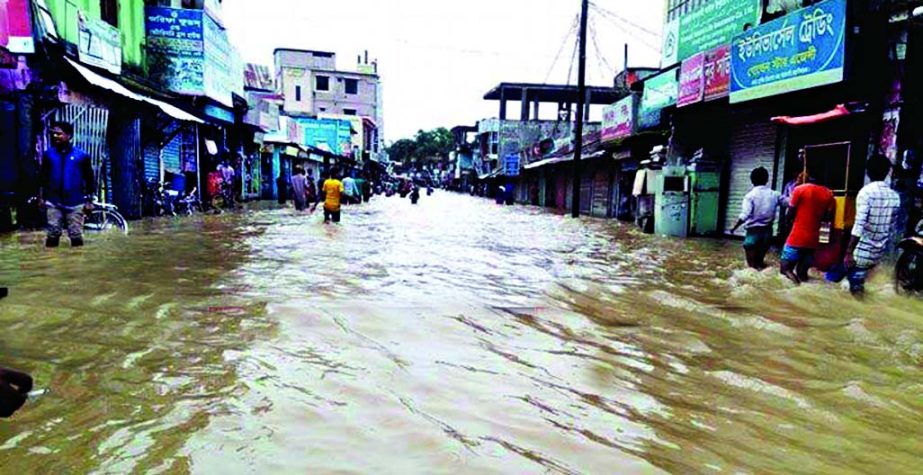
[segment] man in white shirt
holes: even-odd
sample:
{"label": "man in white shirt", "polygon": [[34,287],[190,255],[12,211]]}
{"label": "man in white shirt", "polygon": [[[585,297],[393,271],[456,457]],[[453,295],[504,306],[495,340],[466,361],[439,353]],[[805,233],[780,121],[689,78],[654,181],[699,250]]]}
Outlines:
{"label": "man in white shirt", "polygon": [[768,187],[769,173],[764,167],[758,167],[751,172],[751,183],[755,186],[744,198],[740,218],[730,232],[735,233],[741,226],[746,225],[747,231],[744,246],[748,266],[759,271],[766,268],[764,260],[771,246],[774,225],[782,200],[780,193]]}

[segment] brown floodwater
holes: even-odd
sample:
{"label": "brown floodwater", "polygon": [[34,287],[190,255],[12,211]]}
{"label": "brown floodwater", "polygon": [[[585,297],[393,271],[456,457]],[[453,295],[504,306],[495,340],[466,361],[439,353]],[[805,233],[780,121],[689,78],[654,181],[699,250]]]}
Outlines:
{"label": "brown floodwater", "polygon": [[31,372],[51,393],[30,403],[11,420],[0,422],[0,473],[786,473],[921,473],[923,460],[923,302],[894,295],[887,270],[874,277],[867,300],[858,303],[841,287],[817,282],[796,289],[774,274],[743,270],[739,243],[710,240],[672,240],[646,236],[615,222],[571,219],[533,208],[497,206],[486,200],[439,192],[415,207],[395,196],[345,210],[342,226],[322,226],[320,217],[264,207],[246,213],[133,223],[132,235],[94,238],[86,249],[45,251],[40,233],[0,236],[0,285],[11,286],[11,297],[0,301],[0,364]]}

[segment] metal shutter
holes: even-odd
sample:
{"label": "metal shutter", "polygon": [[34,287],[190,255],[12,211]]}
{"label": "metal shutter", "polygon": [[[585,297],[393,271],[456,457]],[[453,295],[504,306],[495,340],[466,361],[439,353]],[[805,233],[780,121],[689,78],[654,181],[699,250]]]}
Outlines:
{"label": "metal shutter", "polygon": [[181,160],[182,134],[178,134],[162,149],[162,157],[165,171],[176,174],[182,173]]}
{"label": "metal shutter", "polygon": [[610,194],[610,182],[608,162],[604,162],[599,164],[594,176],[593,182],[592,203],[591,215],[600,218],[609,218]]}
{"label": "metal shutter", "polygon": [[[760,166],[765,167],[772,175],[776,158],[777,127],[763,116],[745,115],[741,114],[732,118],[732,123],[736,125],[731,134],[729,155],[730,159],[728,195],[724,224],[725,234],[730,235],[730,230],[736,223],[742,208],[742,200],[752,187],[750,176],[753,169]],[[744,230],[740,229],[737,234],[743,235]]]}
{"label": "metal shutter", "polygon": [[145,148],[143,153],[144,167],[144,176],[145,180],[160,180],[160,151],[156,145],[150,145]]}

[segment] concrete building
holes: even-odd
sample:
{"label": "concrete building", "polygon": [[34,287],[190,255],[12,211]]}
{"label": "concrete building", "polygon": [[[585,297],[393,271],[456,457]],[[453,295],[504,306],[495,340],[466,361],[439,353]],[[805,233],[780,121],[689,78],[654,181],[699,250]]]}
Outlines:
{"label": "concrete building", "polygon": [[337,69],[336,54],[330,52],[290,49],[276,49],[274,55],[277,83],[284,98],[284,113],[292,117],[313,118],[328,116],[352,116],[370,119],[377,127],[369,147],[376,154],[383,148],[384,124],[382,111],[381,84],[376,62],[369,63],[367,54],[359,57],[356,71],[342,71]]}

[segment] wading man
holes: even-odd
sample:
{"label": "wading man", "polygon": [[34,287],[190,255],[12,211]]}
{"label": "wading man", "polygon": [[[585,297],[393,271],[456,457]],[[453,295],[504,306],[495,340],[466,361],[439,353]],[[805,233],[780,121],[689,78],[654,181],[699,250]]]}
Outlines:
{"label": "wading man", "polygon": [[746,225],[746,238],[744,242],[747,263],[750,268],[761,270],[766,267],[764,260],[772,241],[774,224],[782,201],[781,194],[768,187],[769,173],[767,169],[760,167],[751,172],[751,181],[754,187],[744,198],[740,218],[732,230],[732,234],[741,226]]}
{"label": "wading man", "polygon": [[857,214],[845,260],[845,264],[851,292],[856,296],[864,293],[865,282],[869,272],[878,265],[885,256],[898,218],[901,202],[899,194],[884,182],[891,170],[891,162],[883,155],[875,155],[868,163],[868,177],[872,181],[859,192],[857,199]]}
{"label": "wading man", "polygon": [[63,231],[66,227],[72,247],[80,247],[84,245],[83,237],[84,213],[92,210],[95,187],[94,174],[90,157],[86,153],[72,145],[73,127],[70,123],[57,122],[52,125],[50,132],[52,145],[43,155],[40,174],[41,184],[41,200],[46,208],[48,225],[46,243],[46,247],[55,248],[59,246]]}
{"label": "wading man", "polygon": [[826,187],[812,183],[808,172],[803,172],[798,179],[798,185],[792,194],[789,212],[793,217],[793,226],[782,252],[781,261],[781,273],[796,284],[800,284],[809,280],[808,272],[813,263],[815,253],[820,244],[820,232],[823,221],[828,221],[835,208],[835,199],[832,191]]}
{"label": "wading man", "polygon": [[338,179],[339,173],[335,171],[330,173],[329,178],[324,181],[321,191],[318,197],[318,204],[322,199],[324,202],[324,222],[327,223],[331,221],[339,224],[341,216],[341,202],[345,189],[344,184]]}

